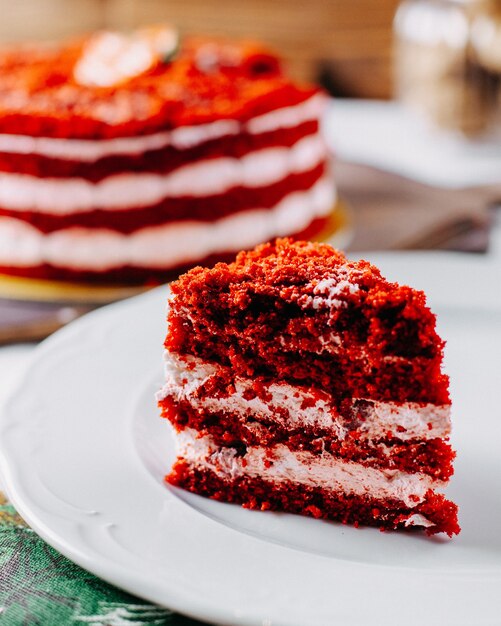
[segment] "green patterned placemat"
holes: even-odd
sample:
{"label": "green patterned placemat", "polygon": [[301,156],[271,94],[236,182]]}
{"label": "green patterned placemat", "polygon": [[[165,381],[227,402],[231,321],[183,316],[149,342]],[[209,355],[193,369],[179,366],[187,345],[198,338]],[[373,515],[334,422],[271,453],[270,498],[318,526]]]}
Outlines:
{"label": "green patterned placemat", "polygon": [[199,626],[203,623],[182,616],[166,609],[148,603],[110,585],[74,564],[45,543],[21,518],[0,492],[0,626],[87,626]]}

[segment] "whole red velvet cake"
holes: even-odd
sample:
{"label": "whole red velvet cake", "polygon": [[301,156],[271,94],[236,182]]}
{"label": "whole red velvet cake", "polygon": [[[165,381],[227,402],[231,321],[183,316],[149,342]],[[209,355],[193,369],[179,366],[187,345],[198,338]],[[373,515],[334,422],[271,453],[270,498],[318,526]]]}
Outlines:
{"label": "whole red velvet cake", "polygon": [[0,53],[0,274],[75,281],[137,283],[166,279],[197,263],[209,264],[274,237],[284,235],[310,235],[323,229],[335,202],[335,189],[328,173],[327,151],[318,130],[326,98],[314,87],[295,85],[283,74],[275,57],[256,43],[228,43],[192,38],[178,42],[175,31],[168,28],[143,29],[128,35],[104,32],[61,46],[23,46]]}
{"label": "whole red velvet cake", "polygon": [[424,293],[385,280],[377,268],[364,261],[352,262],[328,245],[281,240],[239,254],[233,264],[218,264],[212,269],[194,268],[172,284],[166,342],[166,383],[158,397],[163,416],[175,426],[178,457],[167,479],[169,483],[215,499],[240,503],[251,509],[287,511],[354,524],[375,525],[384,528],[422,528],[428,533],[458,534],[457,507],[440,493],[452,474],[454,453],[447,440],[450,430],[450,401],[447,376],[441,370],[444,343],[435,331],[435,316],[426,305]]}

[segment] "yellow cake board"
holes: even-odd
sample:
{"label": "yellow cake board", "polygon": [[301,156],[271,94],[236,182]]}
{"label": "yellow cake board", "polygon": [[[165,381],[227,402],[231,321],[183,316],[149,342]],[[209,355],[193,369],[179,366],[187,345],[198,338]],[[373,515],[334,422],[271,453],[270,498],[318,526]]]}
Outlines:
{"label": "yellow cake board", "polygon": [[0,297],[8,299],[37,301],[42,302],[81,303],[105,304],[136,295],[147,290],[148,286],[113,286],[82,284],[9,276],[0,274]]}
{"label": "yellow cake board", "polygon": [[[16,300],[46,302],[106,304],[139,294],[151,288],[151,286],[109,285],[100,285],[47,280],[5,275],[0,273],[0,298]],[[330,215],[327,223],[323,230],[312,239],[316,241],[325,241],[338,248],[344,248],[351,237],[351,221],[349,211],[344,202],[338,200]]]}
{"label": "yellow cake board", "polygon": [[322,231],[312,238],[313,241],[323,242],[328,243],[334,247],[340,249],[345,249],[349,244],[353,236],[353,222],[349,206],[340,198],[333,209],[325,226]]}

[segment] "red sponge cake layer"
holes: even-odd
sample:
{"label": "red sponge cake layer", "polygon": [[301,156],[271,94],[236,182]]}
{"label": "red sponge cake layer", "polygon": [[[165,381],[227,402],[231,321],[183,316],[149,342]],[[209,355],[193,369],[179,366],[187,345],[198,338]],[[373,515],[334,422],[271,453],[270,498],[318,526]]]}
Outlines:
{"label": "red sponge cake layer", "polygon": [[307,244],[290,245],[280,242],[238,256],[236,262],[228,266],[218,266],[209,272],[197,267],[172,286],[173,297],[169,317],[171,331],[166,341],[166,348],[174,353],[189,354],[230,366],[236,373],[246,376],[265,376],[326,389],[341,402],[344,397],[359,397],[385,400],[449,403],[448,380],[441,372],[443,343],[435,331],[435,317],[426,306],[424,293],[387,282],[376,268],[364,261],[350,262],[327,246]]}
{"label": "red sponge cake layer", "polygon": [[201,469],[181,459],[174,466],[168,478],[170,484],[216,500],[241,504],[244,508],[262,510],[283,511],[323,519],[331,519],[356,526],[363,525],[373,526],[390,530],[428,528],[430,533],[443,532],[451,536],[460,531],[456,521],[457,509],[455,505],[445,499],[443,495],[428,492],[421,503],[412,507],[413,514],[409,515],[409,508],[398,499],[371,498],[365,495],[348,495],[342,491],[299,485],[295,482],[277,484],[257,477],[239,477],[231,481],[220,477],[216,472]]}

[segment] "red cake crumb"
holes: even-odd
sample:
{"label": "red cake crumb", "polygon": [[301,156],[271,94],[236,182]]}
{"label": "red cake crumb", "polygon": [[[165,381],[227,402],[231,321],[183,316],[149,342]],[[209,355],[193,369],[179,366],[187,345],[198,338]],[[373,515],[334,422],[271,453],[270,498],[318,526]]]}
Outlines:
{"label": "red cake crumb", "polygon": [[[248,119],[280,107],[299,103],[315,92],[314,88],[301,88],[292,84],[281,72],[276,58],[258,44],[251,42],[234,43],[198,38],[184,39],[172,63],[165,63],[160,60],[148,70],[129,80],[124,90],[122,85],[97,88],[81,84],[74,79],[74,68],[87,42],[87,38],[57,46],[19,46],[4,50],[0,56],[0,79],[3,87],[0,96],[0,132],[34,136],[95,139],[149,134],[161,130],[210,122],[216,119]],[[218,61],[211,72],[199,60],[201,46],[209,44]],[[229,65],[225,62],[230,47],[237,62]]]}
{"label": "red cake crumb", "polygon": [[[425,303],[425,295],[408,287],[388,283],[375,267],[364,261],[348,262],[343,255],[325,244],[299,243],[290,246],[289,240],[278,240],[273,244],[265,244],[248,253],[241,253],[231,265],[220,264],[211,269],[195,268],[171,286],[173,295],[183,294],[182,298],[173,298],[169,316],[170,331],[164,347],[174,352],[184,353],[230,365],[237,374],[269,377],[315,385],[342,397],[347,395],[404,401],[449,403],[448,379],[440,370],[444,344],[435,331],[435,317]],[[325,304],[326,299],[319,295],[319,308],[304,307],[316,286],[327,276],[335,276],[339,272],[349,272],[357,290],[354,294],[347,289],[335,296],[343,305],[332,310]],[[333,353],[325,352],[322,342],[333,333],[340,338],[341,346]],[[301,354],[301,359],[291,358],[292,354]]]}

